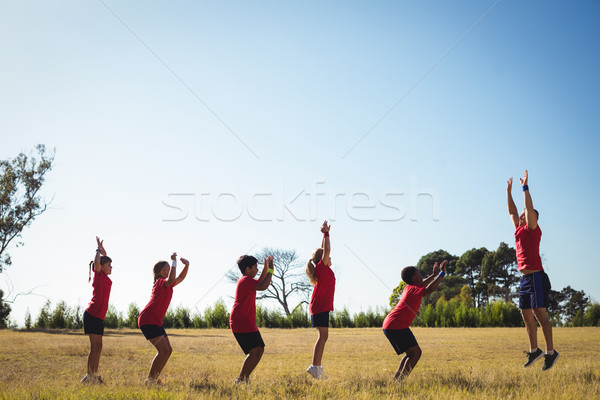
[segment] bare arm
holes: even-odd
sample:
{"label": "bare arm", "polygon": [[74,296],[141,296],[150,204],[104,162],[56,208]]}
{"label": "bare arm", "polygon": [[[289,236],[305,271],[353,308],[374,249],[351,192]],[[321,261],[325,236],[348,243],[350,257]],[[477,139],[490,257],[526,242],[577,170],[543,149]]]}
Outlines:
{"label": "bare arm", "polygon": [[268,258],[264,260],[264,266],[260,276],[259,281],[256,287],[256,290],[266,290],[269,286],[271,282],[272,276],[272,272],[268,271],[273,269],[273,256],[269,256]]}
{"label": "bare arm", "polygon": [[329,265],[330,255],[330,242],[329,235],[330,227],[325,220],[321,228],[321,231],[324,235],[322,242],[322,248],[324,249],[323,254],[322,260],[325,265]]}
{"label": "bare arm", "polygon": [[[424,295],[427,295],[435,291],[441,282],[443,278],[439,275],[435,275],[433,280],[429,283],[425,290]],[[440,268],[444,273],[445,274],[448,261],[444,260],[441,265]]]}
{"label": "bare arm", "polygon": [[528,187],[528,172],[529,171],[525,170],[524,178],[520,178],[521,185],[524,187],[523,194],[524,192],[525,212],[525,218],[529,229],[532,230],[536,229],[537,225],[537,215],[534,210],[532,201],[530,193]]}
{"label": "bare arm", "polygon": [[507,182],[507,196],[508,212],[515,228],[517,228],[519,224],[519,214],[516,206],[513,199],[512,194],[512,186],[513,178],[511,177]]}
{"label": "bare arm", "polygon": [[425,279],[423,280],[423,284],[427,286],[428,285],[434,280],[439,272],[438,264],[439,263],[435,262],[433,267],[433,271],[432,274]]}
{"label": "bare arm", "polygon": [[177,256],[176,252],[172,254],[171,259],[173,261],[172,264],[169,274],[165,282],[165,288],[174,284],[176,280],[176,260]]}
{"label": "bare arm", "polygon": [[106,251],[103,246],[103,241],[102,239],[101,241],[99,237],[96,237],[97,243],[97,247],[96,254],[94,260],[94,272],[98,274],[101,270],[100,258],[107,255]]}
{"label": "bare arm", "polygon": [[177,277],[175,281],[172,286],[174,287],[183,281],[187,275],[188,272],[189,262],[187,259],[181,258],[180,257],[180,261],[184,264],[184,267],[180,274]]}

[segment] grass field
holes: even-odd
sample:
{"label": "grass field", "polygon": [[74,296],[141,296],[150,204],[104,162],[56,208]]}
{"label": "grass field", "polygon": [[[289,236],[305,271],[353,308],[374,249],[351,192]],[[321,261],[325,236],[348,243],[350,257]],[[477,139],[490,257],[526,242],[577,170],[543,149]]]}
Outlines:
{"label": "grass field", "polygon": [[561,356],[553,370],[541,372],[541,361],[527,369],[523,369],[526,334],[524,328],[413,328],[414,332],[424,352],[419,364],[405,384],[398,384],[391,379],[400,360],[379,329],[331,329],[324,359],[324,368],[330,379],[316,382],[304,371],[310,363],[316,332],[312,329],[281,330],[277,329],[261,329],[267,347],[262,360],[253,374],[251,385],[234,387],[233,383],[244,356],[229,330],[169,330],[174,352],[163,372],[164,385],[157,388],[145,388],[143,382],[155,351],[137,330],[107,331],[100,366],[105,385],[81,385],[78,380],[84,375],[89,345],[88,339],[81,331],[52,333],[0,331],[0,399],[221,399],[330,398],[353,399],[405,398],[409,399],[470,398],[507,399],[600,399],[600,328],[555,328],[554,333],[556,346]]}

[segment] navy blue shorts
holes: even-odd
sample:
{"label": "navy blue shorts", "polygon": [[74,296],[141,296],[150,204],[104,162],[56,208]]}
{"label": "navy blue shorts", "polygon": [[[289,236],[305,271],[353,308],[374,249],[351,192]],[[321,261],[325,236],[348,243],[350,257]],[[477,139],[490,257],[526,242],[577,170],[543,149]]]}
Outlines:
{"label": "navy blue shorts", "polygon": [[259,331],[254,331],[256,332],[240,333],[233,332],[235,338],[245,354],[249,354],[249,353],[253,348],[260,347],[264,348],[265,346],[264,341],[263,341]]}
{"label": "navy blue shorts", "polygon": [[104,320],[93,316],[86,311],[85,311],[83,316],[84,334],[90,334],[103,335],[104,331]]}
{"label": "navy blue shorts", "polygon": [[539,271],[527,275],[523,275],[520,282],[519,299],[519,309],[526,309],[547,308],[549,301],[549,297],[551,286],[548,275],[543,271]]}
{"label": "navy blue shorts", "polygon": [[385,335],[390,342],[393,347],[398,355],[402,354],[408,349],[415,346],[418,346],[418,342],[409,328],[404,329],[384,329],[383,331]]}
{"label": "navy blue shorts", "polygon": [[148,340],[161,336],[167,336],[166,332],[163,327],[157,325],[149,324],[145,324],[140,327],[141,330],[147,340]]}
{"label": "navy blue shorts", "polygon": [[330,312],[323,312],[317,314],[311,315],[311,323],[312,327],[329,327],[329,316]]}

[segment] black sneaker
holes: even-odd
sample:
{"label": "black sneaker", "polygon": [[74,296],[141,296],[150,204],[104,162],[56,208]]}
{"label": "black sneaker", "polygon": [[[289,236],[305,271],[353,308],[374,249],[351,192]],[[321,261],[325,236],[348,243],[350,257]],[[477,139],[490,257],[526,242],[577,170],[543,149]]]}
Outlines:
{"label": "black sneaker", "polygon": [[556,361],[559,357],[559,353],[555,350],[553,354],[551,355],[545,355],[544,358],[544,362],[542,367],[541,370],[544,371],[551,369],[554,365]]}
{"label": "black sneaker", "polygon": [[544,356],[544,352],[538,348],[533,352],[532,353],[525,351],[524,352],[527,356],[528,360],[527,361],[523,366],[525,368],[530,366],[535,362],[540,359]]}

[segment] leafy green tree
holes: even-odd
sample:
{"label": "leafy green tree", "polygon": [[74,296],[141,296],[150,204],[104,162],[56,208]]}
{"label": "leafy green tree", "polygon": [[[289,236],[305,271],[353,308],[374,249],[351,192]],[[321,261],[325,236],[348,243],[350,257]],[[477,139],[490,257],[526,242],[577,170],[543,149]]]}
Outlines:
{"label": "leafy green tree", "polygon": [[40,312],[34,326],[37,329],[46,329],[50,327],[50,310],[51,304],[50,300],[48,300],[43,307]]}
{"label": "leafy green tree", "polygon": [[206,323],[208,328],[229,328],[229,323],[230,315],[228,311],[224,301],[222,299],[218,299],[213,308],[208,307],[205,312],[205,317]]}
{"label": "leafy green tree", "polygon": [[24,321],[24,326],[26,330],[31,330],[32,326],[32,322],[31,315],[29,309],[30,308],[27,308]]}
{"label": "leafy green tree", "polygon": [[584,324],[588,326],[600,326],[600,304],[598,303],[593,303],[589,304],[584,316]]}
{"label": "leafy green tree", "polygon": [[8,317],[11,311],[11,307],[3,301],[4,292],[0,289],[0,329],[4,329],[7,328],[9,321],[8,322]]}
{"label": "leafy green tree", "polygon": [[482,280],[482,265],[484,257],[489,250],[483,247],[478,249],[474,248],[462,254],[456,263],[456,273],[464,277],[471,288],[472,294],[476,301],[476,305],[478,306],[482,304],[482,299],[486,298],[487,292],[485,285]]}
{"label": "leafy green tree", "polygon": [[517,290],[520,279],[520,275],[517,269],[516,251],[505,243],[501,242],[497,250],[487,252],[483,257],[481,269],[483,282],[487,285],[487,292],[490,297],[504,300],[506,303],[512,301],[518,294]]}
{"label": "leafy green tree", "polygon": [[589,303],[589,299],[584,291],[578,291],[574,289],[567,285],[561,292],[563,296],[564,300],[563,312],[563,316],[567,321],[572,322],[575,317],[580,310],[581,314],[579,318],[579,325],[583,325],[583,312]]}
{"label": "leafy green tree", "polygon": [[105,314],[104,324],[106,328],[113,328],[111,329],[120,328],[122,325],[122,319],[121,315],[115,307],[115,306],[111,304],[108,308],[106,315]]}
{"label": "leafy green tree", "polygon": [[68,307],[64,301],[60,301],[55,308],[50,316],[50,322],[49,327],[53,329],[62,329],[66,328],[67,322]]}
{"label": "leafy green tree", "polygon": [[138,327],[138,319],[140,312],[139,308],[137,307],[136,303],[130,303],[128,307],[127,319],[124,322],[125,326],[134,329]]}
{"label": "leafy green tree", "polygon": [[460,289],[465,282],[464,278],[461,276],[456,274],[456,265],[458,257],[447,252],[447,251],[441,249],[430,253],[429,253],[421,257],[415,267],[417,268],[424,278],[431,274],[433,266],[436,261],[439,265],[444,260],[448,260],[447,273],[441,283],[436,290],[428,296],[423,298],[423,305],[432,304],[434,306],[441,297],[452,298],[460,293]]}
{"label": "leafy green tree", "polygon": [[15,239],[19,238],[24,228],[28,226],[34,219],[46,210],[47,204],[42,201],[38,193],[44,182],[46,173],[51,170],[54,159],[54,153],[47,155],[45,145],[39,144],[35,147],[39,156],[39,161],[34,155],[21,153],[15,159],[0,160],[0,273],[7,266],[11,265],[11,259],[7,251],[9,244]]}

